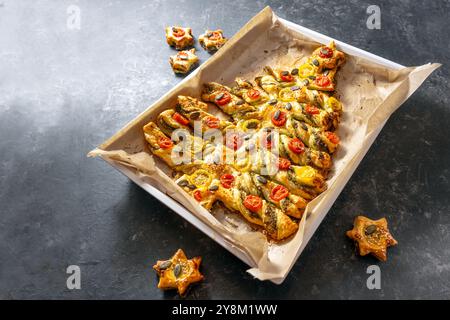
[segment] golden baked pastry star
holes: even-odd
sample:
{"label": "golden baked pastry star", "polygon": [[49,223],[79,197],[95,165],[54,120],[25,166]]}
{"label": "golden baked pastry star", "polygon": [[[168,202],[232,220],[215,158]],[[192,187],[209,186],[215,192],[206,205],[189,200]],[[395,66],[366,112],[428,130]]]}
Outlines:
{"label": "golden baked pastry star", "polygon": [[359,249],[359,254],[362,256],[366,255],[370,253],[380,260],[386,261],[387,257],[387,247],[396,245],[397,241],[393,238],[388,229],[387,220],[384,218],[377,220],[372,220],[363,216],[357,216],[354,221],[354,228],[346,233],[348,237],[356,241],[356,244]]}
{"label": "golden baked pastry star", "polygon": [[161,261],[157,261],[153,268],[157,273],[160,278],[159,279],[158,288],[163,289],[178,289],[179,294],[183,297],[189,285],[203,280],[203,275],[199,272],[199,268],[201,261],[201,257],[197,257],[190,259],[187,258],[183,250],[179,249],[170,260]]}
{"label": "golden baked pastry star", "polygon": [[165,28],[166,34],[166,40],[169,45],[175,47],[176,50],[183,50],[189,47],[194,45],[194,39],[192,33],[192,28],[185,28],[177,26],[173,26]]}
{"label": "golden baked pastry star", "polygon": [[204,34],[199,37],[199,42],[203,48],[210,52],[216,51],[220,49],[226,42],[227,38],[224,37],[223,33],[224,32],[220,29],[216,30],[206,30]]}

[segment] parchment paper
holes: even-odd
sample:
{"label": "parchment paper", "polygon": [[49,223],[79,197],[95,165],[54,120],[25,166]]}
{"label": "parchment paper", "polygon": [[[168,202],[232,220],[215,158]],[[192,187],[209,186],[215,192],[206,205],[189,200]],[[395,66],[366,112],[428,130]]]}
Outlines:
{"label": "parchment paper", "polygon": [[[245,221],[236,215],[217,212],[210,213],[188,195],[169,178],[169,169],[157,159],[153,158],[147,148],[142,129],[145,124],[154,119],[161,111],[174,107],[177,96],[181,94],[200,98],[203,83],[213,81],[231,85],[237,76],[250,79],[261,74],[264,66],[291,66],[308,56],[319,44],[307,36],[286,26],[267,7],[246,24],[227,44],[197,70],[132,121],[124,128],[96,149],[90,152],[88,156],[100,156],[135,169],[141,179],[166,193],[184,206],[203,222],[221,234],[226,241],[243,252],[252,262],[253,267],[247,271],[260,280],[284,279],[297,258],[309,220],[315,215],[326,214],[337,195],[359,162],[358,158],[370,142],[371,135],[382,127],[390,115],[414,92],[439,64],[427,64],[422,66],[392,70],[368,60],[347,54],[346,64],[338,71],[337,84],[337,94],[344,107],[344,113],[338,131],[341,141],[339,150],[333,158],[334,162],[333,170],[328,181],[328,190],[308,204],[306,212],[301,219],[298,232],[288,240],[280,243],[271,243],[258,231],[252,230]],[[210,105],[210,111],[216,108]]]}

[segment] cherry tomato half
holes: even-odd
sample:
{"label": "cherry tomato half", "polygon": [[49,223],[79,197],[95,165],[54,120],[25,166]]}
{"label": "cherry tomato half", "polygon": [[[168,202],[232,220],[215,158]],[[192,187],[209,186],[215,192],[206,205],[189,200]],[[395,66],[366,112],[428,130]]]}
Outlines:
{"label": "cherry tomato half", "polygon": [[203,121],[204,121],[205,125],[209,127],[210,128],[219,128],[220,124],[220,119],[216,118],[218,117],[210,116],[206,116],[208,117],[205,117]]}
{"label": "cherry tomato half", "polygon": [[201,201],[203,197],[202,198],[202,194],[200,190],[195,190],[193,193],[193,195],[196,201],[197,200],[199,202]]}
{"label": "cherry tomato half", "polygon": [[311,115],[319,114],[320,112],[320,111],[317,107],[307,104],[305,108],[305,112]]}
{"label": "cherry tomato half", "polygon": [[242,140],[239,134],[233,133],[235,134],[227,135],[226,140],[226,144],[228,148],[235,150],[239,149],[242,143]]}
{"label": "cherry tomato half", "polygon": [[327,76],[320,75],[316,77],[315,82],[318,86],[325,87],[327,87],[331,82],[329,77]]}
{"label": "cherry tomato half", "polygon": [[174,120],[182,125],[187,125],[189,124],[189,120],[187,119],[183,116],[177,112],[175,112],[172,117]]}
{"label": "cherry tomato half", "polygon": [[272,114],[271,120],[272,122],[275,126],[282,126],[286,123],[287,119],[286,114],[285,112],[278,110]]}
{"label": "cherry tomato half", "polygon": [[255,100],[259,99],[260,95],[260,94],[259,90],[251,89],[247,91],[247,95],[250,99]]}
{"label": "cherry tomato half", "polygon": [[231,174],[223,174],[220,178],[220,183],[221,183],[223,187],[228,189],[231,188],[232,184],[233,183],[235,179],[233,175]]}
{"label": "cherry tomato half", "polygon": [[177,54],[178,58],[180,58],[182,60],[188,60],[189,58],[189,56],[187,52],[180,52]]}
{"label": "cherry tomato half", "polygon": [[286,170],[290,167],[291,163],[288,159],[284,158],[281,158],[281,156],[278,160],[278,168],[281,170]]}
{"label": "cherry tomato half", "polygon": [[215,101],[219,106],[223,106],[227,104],[231,101],[231,95],[227,92],[224,91],[216,95]]}
{"label": "cherry tomato half", "polygon": [[333,50],[331,48],[324,46],[326,47],[322,47],[319,51],[319,55],[320,57],[325,59],[326,58],[331,58],[333,55]]}
{"label": "cherry tomato half", "polygon": [[257,212],[262,206],[262,200],[260,197],[252,195],[248,195],[245,199],[243,203],[245,207],[249,210],[253,212]]}
{"label": "cherry tomato half", "polygon": [[172,147],[173,145],[173,143],[169,138],[165,137],[161,137],[158,141],[158,145],[163,149],[167,149]]}
{"label": "cherry tomato half", "polygon": [[280,74],[280,79],[285,82],[289,82],[293,81],[293,77],[290,73],[282,72]]}
{"label": "cherry tomato half", "polygon": [[222,38],[222,34],[220,32],[214,31],[207,37],[211,40],[218,40]]}
{"label": "cherry tomato half", "polygon": [[267,149],[271,149],[273,147],[274,143],[273,138],[273,134],[269,132],[266,132],[262,137],[261,144],[262,142],[263,147]]}
{"label": "cherry tomato half", "polygon": [[278,185],[272,189],[270,196],[274,201],[279,201],[285,198],[289,195],[289,191],[285,187],[281,185]]}
{"label": "cherry tomato half", "polygon": [[338,136],[335,133],[327,131],[326,133],[325,131],[325,134],[328,140],[329,140],[334,144],[339,144],[340,140]]}
{"label": "cherry tomato half", "polygon": [[296,138],[289,140],[288,146],[291,151],[297,154],[303,153],[305,149],[305,147],[303,143],[300,139]]}
{"label": "cherry tomato half", "polygon": [[183,29],[179,28],[173,28],[172,31],[174,37],[181,37],[185,35],[185,31]]}

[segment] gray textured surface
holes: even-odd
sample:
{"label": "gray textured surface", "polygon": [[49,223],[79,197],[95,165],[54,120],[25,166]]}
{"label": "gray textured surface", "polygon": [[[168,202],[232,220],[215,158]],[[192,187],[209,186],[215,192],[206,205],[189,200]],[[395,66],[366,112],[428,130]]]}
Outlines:
{"label": "gray textured surface", "polygon": [[[0,1],[0,298],[176,298],[173,292],[162,293],[156,287],[157,279],[150,267],[157,258],[169,257],[178,247],[183,247],[189,256],[202,255],[204,259],[203,271],[207,280],[190,292],[189,298],[371,298],[450,298],[450,168],[450,125],[449,65],[450,1],[434,1],[421,4],[415,1],[399,1],[382,4],[382,30],[368,30],[365,26],[367,1],[319,1],[254,2],[241,0],[199,2],[195,1]],[[282,17],[405,65],[439,62],[444,64],[392,117],[316,233],[283,285],[279,286],[254,280],[245,272],[245,265],[105,163],[84,157],[87,152],[115,132],[179,81],[166,62],[171,51],[164,42],[163,27],[175,23],[191,26],[197,35],[207,27],[221,27],[231,36],[267,3]],[[401,245],[390,250],[388,263],[379,263],[369,257],[362,258],[355,256],[353,244],[343,235],[351,226],[353,217],[361,212],[375,218],[387,215],[393,233]],[[65,285],[65,268],[72,263],[82,268],[82,290],[69,291]],[[366,267],[376,263],[382,268],[382,290],[366,289]],[[67,8],[72,3],[81,8],[81,30],[67,30]],[[204,62],[209,56],[200,49],[200,58]]]}

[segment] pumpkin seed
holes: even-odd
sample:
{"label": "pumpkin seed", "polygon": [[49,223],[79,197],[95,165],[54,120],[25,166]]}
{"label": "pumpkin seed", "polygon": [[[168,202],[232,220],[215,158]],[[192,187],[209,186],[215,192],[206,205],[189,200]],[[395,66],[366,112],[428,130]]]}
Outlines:
{"label": "pumpkin seed", "polygon": [[257,127],[258,125],[259,124],[255,121],[250,121],[252,122],[248,122],[246,126],[248,129],[253,129]]}
{"label": "pumpkin seed", "polygon": [[376,225],[370,225],[365,228],[365,233],[366,235],[370,235],[375,232],[377,228]]}
{"label": "pumpkin seed", "polygon": [[246,102],[245,101],[241,99],[242,100],[238,100],[236,103],[236,105],[242,105]]}
{"label": "pumpkin seed", "polygon": [[195,190],[196,188],[196,186],[192,184],[187,185],[188,188],[192,190]]}
{"label": "pumpkin seed", "polygon": [[294,86],[290,88],[291,91],[295,91],[300,89],[300,87],[298,86]]}
{"label": "pumpkin seed", "polygon": [[324,71],[323,74],[325,76],[327,76],[329,74],[330,70],[329,71],[328,69]]}
{"label": "pumpkin seed", "polygon": [[281,114],[280,110],[277,110],[274,115],[273,118],[276,120],[278,120],[280,116],[280,112]]}
{"label": "pumpkin seed", "polygon": [[209,187],[209,190],[212,191],[217,191],[219,187],[217,186],[219,185],[213,185]]}
{"label": "pumpkin seed", "polygon": [[319,61],[316,59],[315,58],[312,62],[315,66],[319,66]]}
{"label": "pumpkin seed", "polygon": [[174,270],[175,271],[173,271],[176,278],[177,278],[181,275],[182,269],[182,268],[181,264],[177,264],[176,266],[175,264]]}
{"label": "pumpkin seed", "polygon": [[187,180],[184,179],[184,180],[179,181],[178,184],[180,187],[184,187],[188,185],[189,184]]}
{"label": "pumpkin seed", "polygon": [[291,72],[292,75],[297,75],[299,71],[297,68],[294,68]]}
{"label": "pumpkin seed", "polygon": [[215,100],[219,100],[223,98],[224,97],[224,93],[219,93],[219,94],[215,96]]}
{"label": "pumpkin seed", "polygon": [[289,111],[290,109],[291,111],[292,107],[291,103],[288,102],[285,106],[285,109]]}
{"label": "pumpkin seed", "polygon": [[196,120],[200,117],[200,113],[199,111],[195,111],[193,112],[189,115],[189,118],[192,120]]}
{"label": "pumpkin seed", "polygon": [[272,99],[268,101],[268,104],[273,105],[277,103],[277,99]]}
{"label": "pumpkin seed", "polygon": [[159,269],[164,270],[168,268],[172,265],[172,262],[170,260],[166,260],[168,261],[165,261],[161,263],[160,262]]}
{"label": "pumpkin seed", "polygon": [[309,84],[309,80],[307,79],[306,78],[303,82],[304,86],[310,85]]}
{"label": "pumpkin seed", "polygon": [[328,50],[324,48],[321,48],[320,50],[320,54],[321,52],[323,56],[324,54],[325,56],[329,54]]}
{"label": "pumpkin seed", "polygon": [[281,74],[282,76],[286,76],[289,75],[289,71],[282,71]]}
{"label": "pumpkin seed", "polygon": [[267,179],[262,176],[258,175],[256,178],[260,183],[265,184],[267,183]]}
{"label": "pumpkin seed", "polygon": [[313,75],[308,77],[308,78],[312,80],[315,80],[316,78],[317,77]]}

